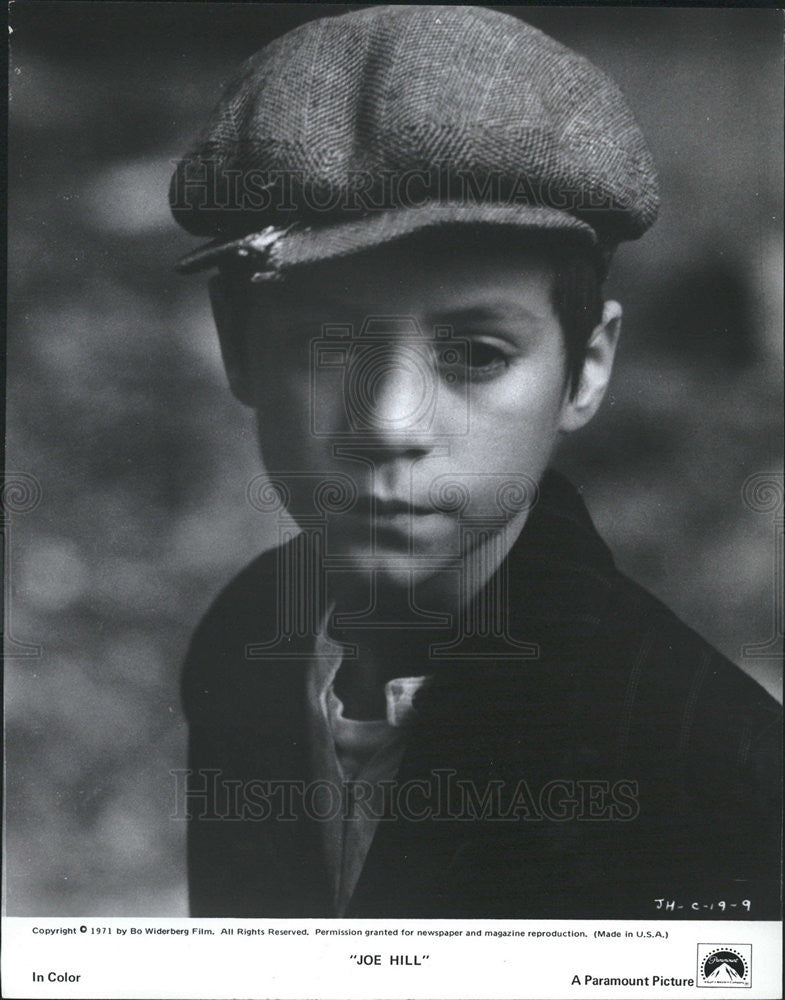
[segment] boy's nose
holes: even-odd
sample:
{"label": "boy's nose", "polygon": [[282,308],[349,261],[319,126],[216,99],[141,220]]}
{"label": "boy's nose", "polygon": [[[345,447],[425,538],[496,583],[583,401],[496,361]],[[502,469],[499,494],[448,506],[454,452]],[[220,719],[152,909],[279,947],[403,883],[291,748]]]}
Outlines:
{"label": "boy's nose", "polygon": [[399,442],[403,445],[425,448],[432,434],[437,401],[438,379],[427,346],[386,343],[372,346],[361,351],[350,366],[345,386],[347,411],[354,430],[361,434],[365,431],[375,438],[382,439],[389,444]]}

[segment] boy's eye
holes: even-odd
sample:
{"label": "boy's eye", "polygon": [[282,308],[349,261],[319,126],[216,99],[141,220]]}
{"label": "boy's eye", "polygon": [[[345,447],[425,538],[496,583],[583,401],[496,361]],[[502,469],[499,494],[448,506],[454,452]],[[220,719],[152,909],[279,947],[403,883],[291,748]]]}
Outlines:
{"label": "boy's eye", "polygon": [[493,376],[501,373],[508,367],[510,360],[509,356],[499,347],[486,341],[471,339],[467,344],[467,377],[475,379]]}

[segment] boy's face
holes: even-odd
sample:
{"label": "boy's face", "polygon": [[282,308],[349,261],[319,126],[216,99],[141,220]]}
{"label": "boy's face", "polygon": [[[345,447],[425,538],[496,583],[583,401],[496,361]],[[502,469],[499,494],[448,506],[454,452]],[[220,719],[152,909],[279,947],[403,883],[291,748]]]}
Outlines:
{"label": "boy's face", "polygon": [[547,263],[537,257],[488,240],[481,251],[432,234],[288,274],[286,280],[253,287],[249,306],[240,313],[214,289],[214,305],[229,376],[235,393],[256,410],[262,454],[269,475],[284,482],[291,496],[290,511],[301,522],[321,510],[313,495],[320,482],[334,479],[357,500],[326,507],[326,552],[347,557],[351,565],[373,566],[393,585],[430,576],[447,560],[461,556],[502,527],[514,537],[524,523],[534,491],[561,433],[586,423],[599,404],[612,361],[619,318],[612,309],[593,340],[581,389],[574,400],[569,399],[564,338],[551,301],[552,279]]}

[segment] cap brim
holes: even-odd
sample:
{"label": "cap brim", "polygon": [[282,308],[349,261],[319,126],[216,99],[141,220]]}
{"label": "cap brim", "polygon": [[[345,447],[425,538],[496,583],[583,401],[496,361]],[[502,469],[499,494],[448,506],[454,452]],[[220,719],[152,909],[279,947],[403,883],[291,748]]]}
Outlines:
{"label": "cap brim", "polygon": [[554,208],[523,205],[471,204],[440,203],[374,213],[346,221],[276,231],[273,227],[232,240],[215,240],[182,258],[175,267],[181,273],[191,273],[215,266],[228,257],[245,257],[259,264],[258,270],[273,275],[290,268],[312,264],[371,249],[421,231],[445,225],[480,224],[514,227],[530,231],[560,231],[572,233],[587,246],[598,246],[597,234],[588,224],[565,212]]}

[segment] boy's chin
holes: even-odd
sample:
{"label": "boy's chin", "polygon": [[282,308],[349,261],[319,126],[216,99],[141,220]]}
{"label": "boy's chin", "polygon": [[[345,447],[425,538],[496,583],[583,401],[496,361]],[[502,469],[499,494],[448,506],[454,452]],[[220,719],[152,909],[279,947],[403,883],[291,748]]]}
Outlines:
{"label": "boy's chin", "polygon": [[346,570],[360,577],[367,577],[372,574],[378,585],[399,590],[408,590],[413,584],[422,583],[445,571],[451,569],[453,560],[443,558],[376,549],[372,550],[366,547],[350,546],[341,551],[340,561]]}

